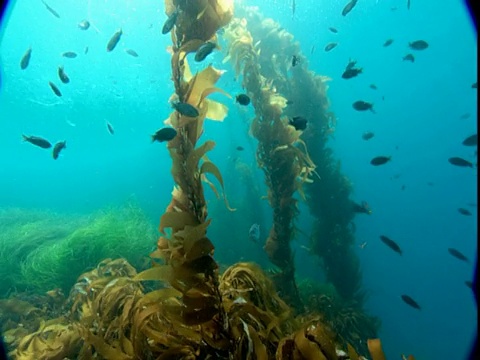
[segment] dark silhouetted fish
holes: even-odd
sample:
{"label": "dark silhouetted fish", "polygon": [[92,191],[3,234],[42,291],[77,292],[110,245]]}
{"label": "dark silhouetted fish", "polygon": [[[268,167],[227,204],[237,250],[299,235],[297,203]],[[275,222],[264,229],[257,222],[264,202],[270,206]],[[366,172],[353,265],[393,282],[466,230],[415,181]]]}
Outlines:
{"label": "dark silhouetted fish", "polygon": [[345,16],[353,9],[357,2],[357,0],[351,0],[350,2],[346,4],[342,11],[342,16]]}
{"label": "dark silhouetted fish", "polygon": [[401,295],[402,300],[408,305],[416,309],[421,310],[421,308],[418,303],[409,296],[407,295]]}
{"label": "dark silhouetted fish", "polygon": [[478,82],[476,82],[472,84],[471,87],[471,88],[476,89],[478,88]]}
{"label": "dark silhouetted fish", "polygon": [[395,40],[391,39],[387,39],[383,45],[385,47],[386,47],[390,46],[393,42]]}
{"label": "dark silhouetted fish", "polygon": [[197,109],[193,106],[187,103],[179,102],[173,102],[172,105],[174,109],[182,115],[189,117],[195,117],[199,116],[199,113]]}
{"label": "dark silhouetted fish", "polygon": [[374,84],[370,84],[369,87],[374,90],[377,90],[379,88]]}
{"label": "dark silhouetted fish", "polygon": [[448,252],[453,256],[458,259],[462,261],[469,262],[469,259],[462,253],[456,249],[452,248],[448,248]]}
{"label": "dark silhouetted fish", "polygon": [[58,69],[58,74],[61,81],[66,84],[70,82],[70,80],[66,73],[65,72],[63,66],[59,66]]}
{"label": "dark silhouetted fish", "polygon": [[289,120],[289,125],[292,125],[295,129],[296,130],[300,130],[302,131],[306,129],[307,124],[307,120],[304,118],[300,116],[296,116],[290,119]]}
{"label": "dark silhouetted fish", "polygon": [[453,165],[461,167],[469,167],[473,168],[474,166],[472,163],[462,158],[458,157],[452,157],[447,160]]}
{"label": "dark silhouetted fish", "polygon": [[82,20],[82,21],[78,23],[78,28],[82,30],[87,30],[90,26],[90,22],[87,20],[86,19]]}
{"label": "dark silhouetted fish", "polygon": [[117,45],[123,33],[121,28],[114,33],[107,44],[106,50],[109,52],[113,51],[114,49]]}
{"label": "dark silhouetted fish", "polygon": [[464,208],[459,208],[457,209],[460,214],[467,216],[471,216],[473,214],[470,211]]}
{"label": "dark silhouetted fish", "polygon": [[352,105],[353,108],[358,111],[364,111],[369,110],[374,113],[375,113],[375,111],[373,107],[373,103],[371,103],[361,100],[357,100],[359,101],[355,101]]}
{"label": "dark silhouetted fish", "polygon": [[52,90],[56,96],[61,97],[62,95],[62,94],[59,89],[54,83],[50,82],[49,81],[49,85]]}
{"label": "dark silhouetted fish", "polygon": [[410,10],[411,0],[407,0],[407,9]]}
{"label": "dark silhouetted fish", "polygon": [[351,67],[353,68],[346,69],[343,73],[341,77],[344,79],[349,79],[357,76],[361,73],[363,69],[361,68],[357,68]]}
{"label": "dark silhouetted fish", "polygon": [[52,155],[55,160],[58,159],[60,152],[64,149],[66,149],[66,141],[62,141],[56,143],[53,149]]}
{"label": "dark silhouetted fish", "polygon": [[175,24],[176,23],[179,12],[178,8],[176,8],[168,18],[164,24],[162,28],[162,34],[166,34],[171,31]]}
{"label": "dark silhouetted fish", "polygon": [[325,46],[324,50],[327,52],[330,51],[335,48],[338,44],[334,42],[330,43],[329,43]]}
{"label": "dark silhouetted fish", "polygon": [[42,148],[47,149],[51,147],[52,146],[50,142],[47,140],[43,138],[36,136],[27,136],[22,134],[23,140],[31,143],[32,144]]}
{"label": "dark silhouetted fish", "polygon": [[405,55],[402,59],[404,61],[409,61],[413,63],[415,60],[414,56],[412,55],[414,54],[409,54]]}
{"label": "dark silhouetted fish", "polygon": [[241,151],[245,150],[243,149],[245,148],[241,146],[237,146],[236,149],[236,150]]}
{"label": "dark silhouetted fish", "polygon": [[382,235],[380,237],[381,241],[389,247],[394,251],[401,255],[402,255],[402,251],[398,244],[386,236]]}
{"label": "dark silhouetted fish", "polygon": [[177,131],[175,129],[171,128],[164,128],[157,130],[156,133],[151,136],[152,140],[152,142],[159,141],[157,142],[169,141],[173,139],[177,135]]}
{"label": "dark silhouetted fish", "polygon": [[27,49],[27,50],[24,54],[20,62],[20,66],[22,70],[26,69],[28,66],[30,61],[32,50],[31,46],[30,48]]}
{"label": "dark silhouetted fish", "polygon": [[362,134],[362,139],[367,141],[374,137],[374,133],[372,132],[366,132]]}
{"label": "dark silhouetted fish", "polygon": [[132,49],[126,49],[125,52],[130,55],[134,57],[138,57],[138,53]]}
{"label": "dark silhouetted fish", "polygon": [[241,105],[242,105],[246,106],[250,104],[250,100],[251,101],[249,96],[245,94],[240,94],[236,96],[236,102],[237,102]]}
{"label": "dark silhouetted fish", "polygon": [[42,2],[45,6],[48,11],[53,15],[58,18],[60,18],[60,15],[51,7],[43,0],[42,1]]}
{"label": "dark silhouetted fish", "polygon": [[62,52],[62,56],[68,58],[76,58],[77,56],[76,52],[68,51],[63,53]]}
{"label": "dark silhouetted fish", "polygon": [[378,166],[383,165],[390,161],[391,160],[391,156],[376,156],[378,157],[374,157],[370,162],[371,165]]}
{"label": "dark silhouetted fish", "polygon": [[423,50],[429,47],[429,45],[426,41],[422,40],[417,40],[409,43],[409,47],[414,50]]}
{"label": "dark silhouetted fish", "polygon": [[114,135],[114,131],[115,133],[113,126],[107,121],[106,120],[106,125],[108,132],[112,135]]}
{"label": "dark silhouetted fish", "polygon": [[463,145],[468,146],[477,146],[478,144],[478,138],[477,133],[466,138],[462,143]]}
{"label": "dark silhouetted fish", "polygon": [[338,30],[337,29],[333,27],[329,27],[328,29],[333,33],[338,33]]}
{"label": "dark silhouetted fish", "polygon": [[195,54],[194,60],[198,62],[202,61],[215,49],[216,45],[214,42],[208,41],[207,41],[199,47]]}

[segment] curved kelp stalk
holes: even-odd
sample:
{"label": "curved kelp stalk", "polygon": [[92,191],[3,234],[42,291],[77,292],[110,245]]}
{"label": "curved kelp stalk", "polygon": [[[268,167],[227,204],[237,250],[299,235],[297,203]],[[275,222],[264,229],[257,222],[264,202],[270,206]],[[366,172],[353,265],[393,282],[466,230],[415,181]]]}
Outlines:
{"label": "curved kelp stalk", "polygon": [[271,262],[279,268],[280,272],[275,275],[277,288],[284,298],[294,307],[301,308],[301,303],[295,283],[295,270],[293,254],[290,245],[294,231],[294,220],[298,213],[297,201],[294,197],[296,191],[302,192],[303,183],[311,181],[316,167],[307,155],[305,143],[299,138],[302,133],[289,124],[288,119],[283,113],[287,100],[277,93],[273,84],[275,77],[265,77],[259,49],[254,45],[254,41],[247,27],[247,21],[243,19],[234,19],[226,29],[224,36],[228,44],[228,55],[226,59],[231,61],[237,75],[243,75],[242,85],[251,97],[256,115],[251,126],[251,132],[258,141],[257,156],[257,161],[264,173],[269,191],[268,196],[269,203],[273,210],[273,225],[265,244],[264,248]]}

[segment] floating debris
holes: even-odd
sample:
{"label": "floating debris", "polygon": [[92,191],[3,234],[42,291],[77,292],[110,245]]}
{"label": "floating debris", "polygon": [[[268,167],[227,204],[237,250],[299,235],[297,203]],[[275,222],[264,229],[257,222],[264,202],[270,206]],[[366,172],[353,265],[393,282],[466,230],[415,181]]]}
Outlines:
{"label": "floating debris", "polygon": [[426,41],[422,40],[417,40],[409,43],[409,47],[414,50],[423,50],[428,48],[429,46],[429,45]]}
{"label": "floating debris", "polygon": [[245,94],[238,94],[236,97],[236,102],[240,104],[245,106],[249,105],[251,101],[249,96]]}
{"label": "floating debris", "polygon": [[454,257],[460,260],[465,262],[469,262],[469,259],[462,253],[456,249],[454,248],[448,248],[448,252]]}
{"label": "floating debris", "polygon": [[62,95],[62,94],[58,88],[55,84],[49,81],[49,85],[52,90],[56,96],[61,97]]}
{"label": "floating debris", "polygon": [[120,39],[122,34],[123,34],[122,29],[120,29],[116,31],[110,39],[108,43],[106,48],[107,52],[110,52],[114,50]]}
{"label": "floating debris", "polygon": [[173,139],[177,135],[177,131],[175,129],[171,128],[163,128],[158,130],[150,137],[152,138],[152,142],[159,141],[157,142],[169,141]]}
{"label": "floating debris", "polygon": [[416,309],[421,310],[421,308],[419,304],[409,296],[407,295],[401,295],[402,300],[408,305]]}
{"label": "floating debris", "polygon": [[50,148],[52,146],[50,142],[47,140],[41,137],[35,136],[27,136],[22,134],[23,140],[41,148],[46,149]]}
{"label": "floating debris", "polygon": [[461,167],[468,167],[473,168],[474,166],[471,162],[459,157],[452,157],[448,159],[449,163],[450,163],[453,165]]}
{"label": "floating debris", "polygon": [[394,241],[387,237],[388,236],[381,235],[380,237],[381,241],[394,251],[401,255],[402,255],[402,251],[398,244]]}
{"label": "floating debris", "polygon": [[20,62],[20,66],[22,70],[24,70],[28,67],[31,57],[32,49],[33,48],[29,47],[24,54]]}
{"label": "floating debris", "polygon": [[66,149],[66,141],[62,141],[56,143],[53,149],[52,155],[55,160],[58,159],[60,152],[64,149]]}

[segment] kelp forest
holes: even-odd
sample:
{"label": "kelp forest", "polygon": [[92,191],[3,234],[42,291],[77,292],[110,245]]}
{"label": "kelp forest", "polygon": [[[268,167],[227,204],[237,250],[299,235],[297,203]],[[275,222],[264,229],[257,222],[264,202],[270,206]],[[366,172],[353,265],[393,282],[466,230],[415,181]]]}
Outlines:
{"label": "kelp forest", "polygon": [[[0,256],[10,259],[9,271],[2,274],[0,316],[5,341],[12,359],[25,360],[60,359],[164,360],[221,359],[284,360],[385,359],[378,336],[379,320],[364,311],[366,292],[363,288],[360,264],[354,251],[354,216],[369,216],[350,198],[352,186],[327,142],[335,130],[335,115],[329,111],[328,79],[309,70],[307,60],[293,36],[272,19],[263,17],[257,8],[234,4],[232,0],[166,0],[164,34],[170,38],[171,78],[174,91],[170,98],[157,100],[175,104],[164,124],[176,130],[176,137],[165,143],[171,160],[171,176],[174,182],[170,203],[160,217],[158,231],[149,224],[138,207],[132,205],[121,209],[108,209],[88,217],[65,218],[61,215],[10,209],[1,211]],[[214,253],[215,245],[228,239],[209,237],[209,226],[216,218],[209,216],[205,192],[207,186],[222,202],[222,210],[235,219],[235,204],[228,201],[229,188],[220,169],[208,157],[215,152],[215,139],[204,138],[205,120],[227,121],[228,108],[221,99],[231,100],[232,95],[215,85],[227,68],[233,70],[236,79],[250,100],[255,117],[247,119],[256,149],[256,164],[263,174],[272,220],[263,248],[272,266],[267,270],[247,259],[221,269]],[[304,203],[313,220],[308,247],[310,254],[318,258],[319,270],[325,274],[326,283],[303,281],[297,276],[292,242],[295,238],[300,202]],[[208,43],[222,53],[225,70],[206,64],[197,72],[191,70],[187,56],[201,53]],[[308,127],[301,129],[292,126],[288,119],[300,115],[308,120]],[[296,54],[297,65],[292,67],[292,54]]]}

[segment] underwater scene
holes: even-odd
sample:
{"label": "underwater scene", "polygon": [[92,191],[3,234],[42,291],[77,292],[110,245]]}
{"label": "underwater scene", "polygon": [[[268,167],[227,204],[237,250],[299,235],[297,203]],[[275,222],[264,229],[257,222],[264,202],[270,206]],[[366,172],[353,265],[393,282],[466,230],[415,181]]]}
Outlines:
{"label": "underwater scene", "polygon": [[19,0],[8,3],[0,31],[0,147],[0,328],[8,359],[29,360],[59,359],[304,360],[467,359],[477,336],[476,279],[477,239],[477,32],[466,5],[458,0],[104,0]]}

